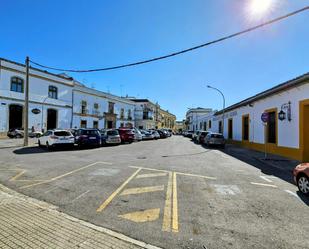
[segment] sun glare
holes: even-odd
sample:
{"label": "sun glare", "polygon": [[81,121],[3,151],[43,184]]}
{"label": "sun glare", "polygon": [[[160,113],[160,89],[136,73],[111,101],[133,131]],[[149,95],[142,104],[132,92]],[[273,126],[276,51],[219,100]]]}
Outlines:
{"label": "sun glare", "polygon": [[265,18],[273,9],[275,5],[275,1],[277,0],[249,0],[247,10],[248,8],[248,15],[252,18],[256,19]]}

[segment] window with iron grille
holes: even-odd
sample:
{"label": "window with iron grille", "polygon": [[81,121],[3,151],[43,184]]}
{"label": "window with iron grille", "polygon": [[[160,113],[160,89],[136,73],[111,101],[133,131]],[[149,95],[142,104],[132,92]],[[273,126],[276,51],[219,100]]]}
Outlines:
{"label": "window with iron grille", "polygon": [[24,91],[24,80],[18,77],[12,77],[11,80],[11,91],[23,93]]}
{"label": "window with iron grille", "polygon": [[121,108],[120,113],[120,119],[124,119],[124,108]]}
{"label": "window with iron grille", "polygon": [[114,103],[112,102],[108,102],[108,112],[112,114],[114,113]]}
{"label": "window with iron grille", "polygon": [[210,119],[208,122],[208,128],[211,129],[212,124]]}
{"label": "window with iron grille", "polygon": [[58,95],[58,91],[57,87],[53,86],[49,86],[48,94],[49,98],[57,99]]}

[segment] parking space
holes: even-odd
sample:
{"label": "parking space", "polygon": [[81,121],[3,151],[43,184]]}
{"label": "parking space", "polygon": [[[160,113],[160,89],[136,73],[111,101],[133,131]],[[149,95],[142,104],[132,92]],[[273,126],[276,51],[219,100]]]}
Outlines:
{"label": "parking space", "polygon": [[247,162],[231,156],[220,150],[205,148],[192,143],[188,139],[176,136],[168,139],[130,144],[122,146],[80,150],[72,150],[47,152],[41,149],[28,149],[26,153],[21,153],[20,149],[10,149],[0,150],[0,182],[25,194],[58,206],[60,210],[74,216],[125,234],[131,237],[165,248],[241,248],[250,246],[254,248],[290,248],[305,248],[302,229],[306,224],[301,215],[308,213],[307,202],[298,197],[296,186],[275,175],[265,174],[258,168]]}

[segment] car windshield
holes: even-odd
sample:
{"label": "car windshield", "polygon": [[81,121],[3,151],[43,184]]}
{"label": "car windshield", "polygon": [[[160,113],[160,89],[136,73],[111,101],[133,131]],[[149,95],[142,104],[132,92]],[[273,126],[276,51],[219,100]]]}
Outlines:
{"label": "car windshield", "polygon": [[54,134],[56,136],[71,136],[71,133],[68,131],[55,131]]}
{"label": "car windshield", "polygon": [[115,135],[119,135],[119,134],[117,130],[109,130],[111,131],[107,131],[107,135],[111,136]]}
{"label": "car windshield", "polygon": [[98,131],[96,130],[82,130],[81,133],[83,135],[98,135]]}

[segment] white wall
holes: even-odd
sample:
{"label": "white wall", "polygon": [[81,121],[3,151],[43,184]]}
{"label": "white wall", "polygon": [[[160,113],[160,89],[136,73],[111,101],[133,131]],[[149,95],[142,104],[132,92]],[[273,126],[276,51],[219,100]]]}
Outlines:
{"label": "white wall", "polygon": [[[291,102],[291,121],[285,120],[281,121],[277,119],[278,125],[278,146],[294,148],[299,148],[299,102],[305,99],[309,99],[309,82],[305,84],[274,95],[258,101],[252,102],[253,106],[251,108],[249,105],[235,109],[225,114],[224,131],[224,136],[227,137],[228,133],[228,118],[233,117],[233,140],[242,141],[242,115],[250,114],[249,135],[249,141],[256,143],[264,143],[264,126],[261,120],[261,114],[268,109],[277,108],[278,112],[281,110],[281,105],[285,103]],[[213,118],[213,124],[212,131],[218,132],[218,122],[222,119],[222,115]],[[232,115],[236,111],[238,113],[234,116]]]}

